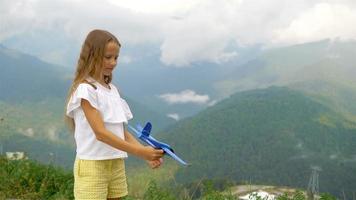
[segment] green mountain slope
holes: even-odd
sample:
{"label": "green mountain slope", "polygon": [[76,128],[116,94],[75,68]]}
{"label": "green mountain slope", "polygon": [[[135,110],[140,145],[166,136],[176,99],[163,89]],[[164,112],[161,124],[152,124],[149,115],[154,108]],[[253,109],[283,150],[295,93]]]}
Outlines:
{"label": "green mountain slope", "polygon": [[312,167],[318,167],[322,169],[319,176],[320,190],[338,195],[343,190],[348,193],[356,190],[356,176],[351,173],[356,170],[356,123],[350,121],[332,110],[300,92],[285,88],[272,87],[267,89],[248,91],[235,94],[192,118],[185,120],[173,127],[164,140],[172,144],[178,154],[193,164],[189,167],[180,169],[176,175],[177,181],[186,183],[203,178],[221,178],[232,179],[239,182],[249,182],[261,184],[281,185],[306,188]]}
{"label": "green mountain slope", "polygon": [[50,100],[45,100],[38,102],[28,102],[12,104],[3,102],[0,102],[0,146],[3,153],[8,152],[21,151],[25,152],[30,159],[34,159],[46,163],[52,163],[67,168],[71,168],[75,153],[73,137],[64,126],[62,118],[63,108],[63,103],[58,99],[52,99]]}
{"label": "green mountain slope", "polygon": [[349,120],[356,122],[356,106],[354,102],[356,101],[356,85],[348,84],[344,82],[340,81],[311,80],[311,81],[296,82],[289,85],[288,87],[298,90],[311,97],[316,101],[343,115],[343,116]]}

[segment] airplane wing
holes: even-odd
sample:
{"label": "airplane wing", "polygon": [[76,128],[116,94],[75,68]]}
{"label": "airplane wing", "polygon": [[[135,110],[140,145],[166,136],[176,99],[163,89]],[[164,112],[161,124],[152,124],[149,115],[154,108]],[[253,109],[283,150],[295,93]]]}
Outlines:
{"label": "airplane wing", "polygon": [[[152,140],[151,136],[143,134],[144,128],[143,128],[139,125],[137,125],[137,129],[136,129],[130,125],[128,125],[129,129],[131,129],[135,134],[136,132],[137,137],[142,141],[151,146],[155,148],[160,148],[159,144],[158,146],[157,144],[158,142],[154,139]],[[147,125],[148,124],[146,124],[145,129]],[[147,130],[151,130],[149,129],[151,128],[147,129]],[[147,134],[147,131],[146,132]]]}
{"label": "airplane wing", "polygon": [[150,141],[150,142],[154,144],[154,146],[161,148],[165,147],[171,149],[170,145],[167,144],[159,141],[154,138],[150,135],[151,136],[146,137],[146,139]]}
{"label": "airplane wing", "polygon": [[163,150],[170,156],[175,160],[182,164],[186,166],[187,166],[191,165],[187,163],[180,158],[173,152],[170,150],[172,149],[166,148],[164,146]]}
{"label": "airplane wing", "polygon": [[150,136],[150,132],[152,128],[152,126],[150,122],[148,122],[143,129],[140,125],[137,125],[137,129],[133,128],[132,126],[128,125],[129,128],[135,132],[138,138],[147,144],[155,148],[157,148],[161,149],[171,157],[175,160],[182,164],[186,166],[187,166],[191,165],[187,163],[180,158],[175,154],[173,150],[168,144],[161,142]]}

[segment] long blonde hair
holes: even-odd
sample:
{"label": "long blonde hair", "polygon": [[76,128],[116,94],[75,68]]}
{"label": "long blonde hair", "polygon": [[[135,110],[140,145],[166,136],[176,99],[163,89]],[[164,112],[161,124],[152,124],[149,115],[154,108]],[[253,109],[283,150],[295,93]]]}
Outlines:
{"label": "long blonde hair", "polygon": [[[121,45],[117,38],[112,34],[107,31],[103,30],[92,30],[87,36],[83,44],[78,61],[75,74],[74,79],[70,88],[68,94],[66,101],[66,107],[68,103],[74,91],[75,91],[79,84],[84,82],[87,78],[91,77],[96,80],[100,80],[103,76],[102,71],[103,63],[103,59],[106,45],[110,42],[113,42],[117,44],[120,49]],[[71,131],[74,131],[75,124],[73,119],[65,115],[65,122]],[[110,83],[112,79],[112,75],[108,76],[105,76],[104,79],[106,83]]]}

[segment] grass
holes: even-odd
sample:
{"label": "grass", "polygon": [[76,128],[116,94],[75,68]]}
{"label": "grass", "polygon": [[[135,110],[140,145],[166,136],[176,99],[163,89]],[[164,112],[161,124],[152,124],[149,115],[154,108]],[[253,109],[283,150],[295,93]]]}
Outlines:
{"label": "grass", "polygon": [[155,181],[159,185],[163,185],[171,181],[174,181],[174,175],[180,166],[169,158],[165,157],[163,165],[157,169],[152,169],[144,162],[139,162],[147,166],[137,166],[126,169],[127,173],[128,185],[129,195],[135,198],[142,197],[144,193],[147,189],[151,181]]}

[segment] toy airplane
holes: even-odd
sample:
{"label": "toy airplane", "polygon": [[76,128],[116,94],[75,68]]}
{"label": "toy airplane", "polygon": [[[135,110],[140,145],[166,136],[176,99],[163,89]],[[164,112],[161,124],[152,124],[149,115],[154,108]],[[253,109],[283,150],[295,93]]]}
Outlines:
{"label": "toy airplane", "polygon": [[153,147],[153,148],[157,148],[161,149],[170,156],[177,161],[182,164],[186,166],[190,165],[184,161],[175,154],[173,150],[169,145],[159,141],[152,137],[150,134],[152,127],[151,123],[149,122],[147,123],[143,129],[140,125],[137,125],[137,129],[133,128],[132,126],[128,125],[128,127],[136,133],[138,138],[140,139],[147,144]]}

